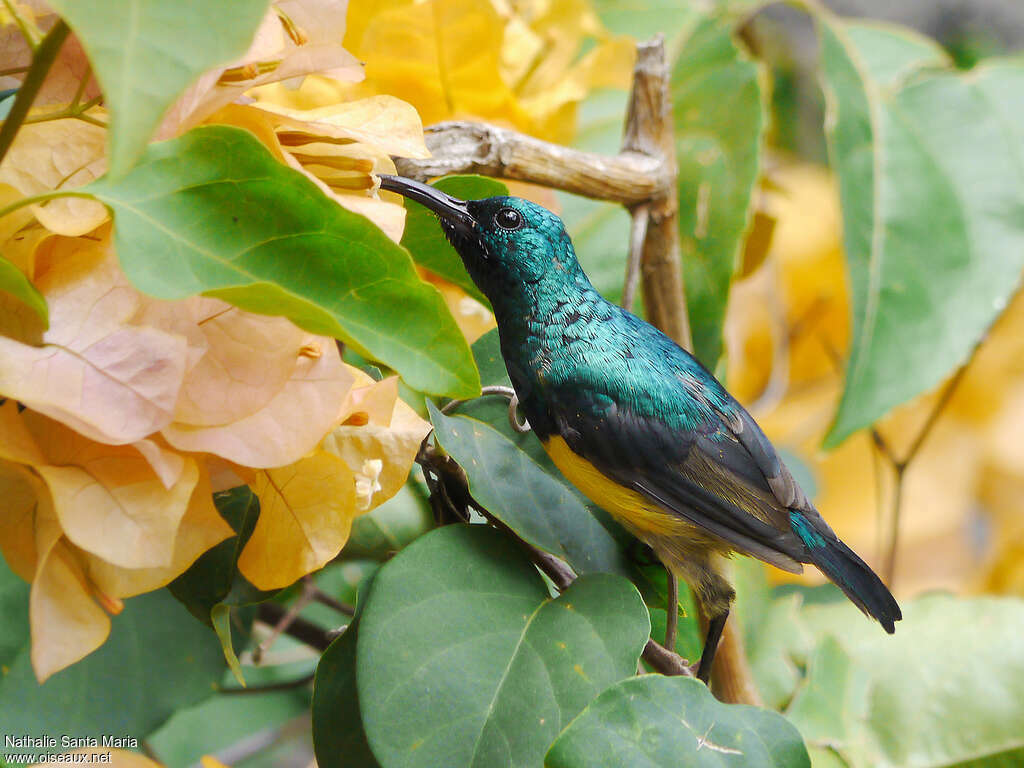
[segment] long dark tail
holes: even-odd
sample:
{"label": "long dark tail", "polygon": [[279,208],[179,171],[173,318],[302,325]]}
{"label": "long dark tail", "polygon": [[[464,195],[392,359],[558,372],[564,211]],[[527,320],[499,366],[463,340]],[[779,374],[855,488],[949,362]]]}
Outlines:
{"label": "long dark tail", "polygon": [[790,510],[791,527],[807,548],[810,559],[828,578],[838,586],[855,605],[867,615],[876,619],[888,633],[892,634],[895,629],[894,622],[903,618],[899,606],[889,590],[881,580],[863,561],[859,556],[835,536],[819,532],[799,511]]}

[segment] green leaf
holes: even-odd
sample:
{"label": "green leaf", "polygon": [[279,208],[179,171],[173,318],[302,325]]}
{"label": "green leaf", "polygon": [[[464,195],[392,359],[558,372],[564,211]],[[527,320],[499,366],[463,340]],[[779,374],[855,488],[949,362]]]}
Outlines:
{"label": "green leaf", "polygon": [[466,471],[471,492],[475,500],[529,543],[566,560],[578,573],[607,572],[629,575],[629,567],[616,541],[567,487],[547,473],[526,454],[490,426],[471,418],[460,416],[446,417],[432,405],[428,404],[436,440]]}
{"label": "green leaf", "polygon": [[[473,282],[463,264],[461,258],[445,237],[438,223],[437,217],[423,206],[407,198],[405,204],[407,212],[406,223],[401,242],[408,250],[417,263],[458,286],[490,310],[490,303]],[[472,200],[509,194],[507,186],[500,182],[476,175],[443,177],[432,185],[455,197],[465,200]]]}
{"label": "green leaf", "polygon": [[[600,552],[591,554],[606,564],[606,570],[628,576],[635,584],[648,605],[664,607],[666,591],[664,580],[664,570],[660,565],[652,569],[639,567],[634,556],[642,546],[604,510],[585,497],[567,481],[548,456],[533,432],[519,433],[512,431],[508,421],[507,401],[503,397],[494,396],[478,398],[460,405],[457,413],[487,424],[569,492],[609,534],[618,553],[609,550],[607,541],[598,531],[593,533],[593,542],[604,542]],[[497,330],[493,330],[478,339],[473,346],[473,353],[484,384],[511,386],[501,355]],[[579,532],[592,531],[590,523],[581,519]],[[586,569],[587,559],[579,563]],[[661,572],[655,579],[650,576],[656,572]],[[685,585],[681,585],[681,594],[686,591]],[[508,506],[507,500],[501,507]]]}
{"label": "green leaf", "polygon": [[594,0],[593,6],[606,26],[615,34],[631,36],[639,40],[646,40],[658,34],[665,34],[667,48],[670,53],[676,50],[688,27],[700,18],[696,3],[681,3],[677,0],[630,0],[626,3],[621,0]]}
{"label": "green leaf", "polygon": [[732,25],[721,19],[712,18],[701,21],[687,38],[672,69],[671,84],[678,168],[679,226],[685,288],[695,356],[713,370],[721,354],[724,319],[730,284],[750,221],[752,196],[759,172],[761,147],[765,121],[758,65],[749,60],[732,37]]}
{"label": "green leaf", "polygon": [[[559,192],[560,215],[572,239],[578,259],[595,288],[610,301],[621,301],[630,234],[630,214],[620,205]],[[578,129],[572,146],[589,151],[611,155],[618,154],[622,140],[623,123],[628,103],[628,94],[622,90],[603,89],[589,94],[579,105]]]}
{"label": "green leaf", "polygon": [[45,299],[28,279],[16,266],[0,255],[0,290],[10,294],[19,300],[35,312],[43,322],[45,328],[49,328],[48,309]]}
{"label": "green leaf", "polygon": [[472,351],[481,379],[482,386],[491,386],[498,385],[511,386],[500,347],[500,337],[496,327],[480,337],[472,346]]}
{"label": "green leaf", "polygon": [[0,670],[11,667],[22,648],[29,642],[29,626],[28,605],[30,586],[10,570],[5,560],[0,555],[0,622],[5,629],[0,635]]}
{"label": "green leaf", "polygon": [[246,53],[268,6],[268,0],[234,0],[229,7],[203,0],[180,0],[170,3],[160,0],[55,0],[50,4],[68,23],[84,47],[104,95],[104,102],[110,113],[110,136],[109,140],[110,176],[117,177],[127,172],[142,153],[160,121],[177,97],[205,71],[230,62]]}
{"label": "green leaf", "polygon": [[218,638],[227,664],[239,685],[244,686],[246,685],[239,661],[235,652],[232,641],[231,627],[230,606],[220,602],[212,608],[210,615],[211,622]]}
{"label": "green leaf", "polygon": [[544,765],[548,768],[618,768],[622,766],[665,767],[691,766],[698,768],[728,766],[794,768],[811,764],[799,732],[786,719],[776,713],[750,706],[722,704],[715,699],[704,684],[691,678],[646,675],[619,683],[598,696],[561,734],[548,752]]}
{"label": "green leaf", "polygon": [[368,513],[361,515],[354,520],[349,538],[342,553],[343,558],[370,558],[383,560],[395,553],[434,526],[432,511],[425,497],[415,489],[411,481],[398,490],[396,495]]}
{"label": "green leaf", "polygon": [[452,525],[433,531],[406,548],[380,570],[360,623],[356,664],[357,686],[369,743],[381,764],[387,768],[422,766],[536,766],[554,737],[592,698],[609,685],[634,673],[649,630],[648,616],[636,589],[626,580],[607,574],[584,575],[554,601],[540,576],[518,546],[497,531],[481,525]]}
{"label": "green leaf", "polygon": [[[7,734],[62,735],[79,738],[126,734],[141,740],[179,709],[211,696],[225,669],[224,657],[207,628],[191,619],[186,611],[164,589],[125,601],[125,610],[115,618],[109,639],[95,652],[39,685],[32,671],[28,638],[0,682],[0,720]],[[21,609],[27,616],[27,600]]]}
{"label": "green leaf", "polygon": [[358,631],[362,610],[372,588],[373,576],[360,589],[359,609],[342,635],[332,642],[317,664],[312,705],[312,735],[318,768],[346,768],[353,765],[362,768],[380,768],[370,748],[363,725],[356,680],[356,659]]}
{"label": "green leaf", "polygon": [[196,129],[175,140],[151,145],[131,173],[117,180],[102,178],[84,188],[114,210],[116,248],[124,270],[139,289],[163,299],[177,299],[200,293],[221,298],[249,311],[286,316],[308,331],[340,338],[399,372],[411,386],[422,391],[464,397],[479,393],[478,376],[467,345],[436,289],[420,280],[408,255],[365,218],[347,211],[323,195],[305,176],[279,163],[250,133],[233,127],[212,126]]}
{"label": "green leaf", "polygon": [[830,152],[839,177],[845,249],[852,291],[853,339],[843,395],[825,445],[831,447],[896,406],[937,385],[954,368],[963,363],[1018,287],[1024,259],[1024,67],[1022,60],[993,61],[966,73],[953,71],[937,45],[897,28],[848,24],[826,16],[821,21],[822,62],[829,117],[826,124]]}
{"label": "green leaf", "polygon": [[312,707],[312,733],[318,768],[344,768],[349,765],[364,768],[379,768],[379,764],[370,749],[362,723],[358,692],[356,688],[356,659],[358,620],[353,620],[344,633],[331,644],[322,656],[317,666]]}
{"label": "green leaf", "polygon": [[185,605],[192,614],[209,626],[214,626],[211,613],[218,604],[243,605],[262,601],[274,595],[276,591],[262,591],[253,586],[237,569],[237,560],[249,539],[258,519],[260,510],[258,498],[247,485],[214,494],[213,499],[219,513],[237,534],[205,552],[183,573],[167,586],[172,594]]}
{"label": "green leaf", "polygon": [[891,638],[865,619],[849,603],[824,603],[805,607],[802,620],[823,640],[810,658],[808,676],[794,698],[789,714],[811,744],[831,745],[854,768],[885,765],[931,768],[956,765],[999,766],[1018,764],[1024,757],[1024,665],[1024,601],[1016,598],[962,598],[938,593],[903,604],[904,618]]}
{"label": "green leaf", "polygon": [[[164,766],[197,766],[204,755],[220,755],[222,750],[228,750],[245,743],[251,738],[262,738],[271,733],[284,735],[291,733],[297,720],[308,717],[309,709],[308,687],[270,692],[212,696],[195,706],[179,709],[166,724],[145,739]],[[283,739],[277,739],[274,745],[260,750],[259,759],[263,765],[280,765],[287,760],[283,755],[281,762],[274,762],[281,749]],[[239,760],[235,765],[246,764]],[[288,665],[289,673],[293,665]]]}

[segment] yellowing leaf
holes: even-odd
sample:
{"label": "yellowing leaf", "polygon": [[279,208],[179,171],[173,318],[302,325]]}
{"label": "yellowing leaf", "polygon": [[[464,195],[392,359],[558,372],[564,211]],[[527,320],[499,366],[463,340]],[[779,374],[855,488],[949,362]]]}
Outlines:
{"label": "yellowing leaf", "polygon": [[[85,551],[74,548],[90,580],[105,594],[118,598],[129,597],[156,589],[167,584],[186,570],[202,553],[235,533],[218,513],[212,501],[212,489],[206,472],[200,468],[199,477],[174,538],[170,564],[159,567],[123,568]],[[193,458],[186,458],[186,469],[193,465]]]}
{"label": "yellowing leaf", "polygon": [[303,173],[329,197],[342,206],[371,220],[395,242],[399,242],[404,228],[405,211],[402,205],[373,196],[374,180],[371,174],[396,172],[394,163],[384,149],[345,138],[335,138],[332,134],[344,135],[347,130],[328,125],[323,126],[326,133],[318,133],[319,127],[314,123],[303,123],[255,106],[230,105],[211,116],[210,122],[233,125],[249,130],[266,145],[280,161]]}
{"label": "yellowing leaf", "polygon": [[[0,218],[0,243],[3,247],[2,255],[12,261],[14,260],[7,254],[8,248],[7,241],[33,218],[30,208],[19,208]],[[27,196],[22,191],[8,183],[0,182],[0,207],[5,207]]]}
{"label": "yellowing leaf", "polygon": [[259,472],[252,487],[260,500],[260,515],[252,535],[238,561],[239,569],[246,578],[260,589],[280,588],[321,567],[338,554],[347,540],[354,515],[355,495],[353,474],[342,460],[326,451],[318,451],[291,465]]}
{"label": "yellowing leaf", "polygon": [[366,65],[366,81],[355,90],[362,94],[388,93],[413,105],[426,125],[456,116],[474,116],[486,119],[504,119],[519,123],[524,119],[509,88],[502,79],[499,59],[503,34],[503,23],[489,3],[472,0],[433,0],[416,3],[409,0],[399,3],[361,3],[354,6],[350,14],[345,43]]}
{"label": "yellowing leaf", "polygon": [[32,639],[31,660],[38,680],[43,683],[50,675],[79,660],[97,648],[105,641],[110,629],[110,619],[93,599],[84,572],[61,537],[59,526],[52,520],[38,526],[38,565],[30,594],[30,623]]}
{"label": "yellowing leaf", "polygon": [[360,385],[353,390],[342,411],[341,424],[333,429],[322,441],[322,448],[343,459],[353,474],[355,485],[357,510],[361,513],[372,509],[392,497],[405,482],[422,441],[432,427],[398,397],[396,377],[374,382],[362,372],[356,372]]}
{"label": "yellowing leaf", "polygon": [[[56,515],[64,532],[76,545],[113,563],[128,568],[168,566],[172,563],[177,531],[199,478],[199,471],[194,459],[185,457],[183,471],[175,484],[167,489],[145,458],[134,447],[112,446],[88,440],[59,423],[29,410],[12,415],[13,405],[10,401],[1,410],[6,425],[17,419],[46,458],[33,467],[48,486]],[[0,445],[8,460],[15,458]]]}
{"label": "yellowing leaf", "polygon": [[200,123],[223,106],[233,102],[254,87],[300,77],[313,73],[323,73],[335,80],[350,82],[359,81],[363,75],[360,62],[340,45],[345,29],[345,2],[325,3],[318,0],[278,0],[268,11],[248,52],[240,59],[227,67],[207,73],[171,107],[158,133],[159,138],[169,138],[180,134]]}
{"label": "yellowing leaf", "polygon": [[[241,411],[228,409],[229,421],[217,424],[198,424],[178,420],[163,429],[162,434],[171,445],[181,450],[212,453],[244,466],[261,468],[278,467],[295,462],[312,450],[333,424],[342,400],[353,382],[342,363],[334,340],[301,332],[288,337],[287,355],[270,354],[269,362],[284,370],[267,371],[261,386],[257,365],[262,364],[267,351],[238,367],[240,377],[249,376],[254,387],[241,389],[242,396],[250,395],[248,408]],[[211,358],[207,366],[189,374],[188,417],[208,422],[217,420],[217,403],[223,402],[216,390],[234,375],[230,367],[220,368],[247,348],[257,351],[264,342],[260,331],[278,327],[273,320],[231,311],[221,315],[224,323],[212,327],[207,337]],[[260,405],[261,392],[272,396]],[[207,398],[212,398],[212,407],[206,408]]]}
{"label": "yellowing leaf", "polygon": [[0,497],[5,500],[0,509],[0,551],[10,568],[24,580],[31,583],[37,566],[37,557],[34,532],[34,519],[38,504],[38,496],[42,482],[24,467],[14,462],[0,460]]}
{"label": "yellowing leaf", "polygon": [[185,370],[186,346],[184,338],[152,328],[128,324],[139,303],[139,293],[132,288],[104,244],[78,238],[61,243],[58,268],[48,270],[35,281],[50,307],[50,327],[38,347],[0,336],[0,394],[17,399],[33,409],[65,423],[82,434],[105,443],[127,443],[139,440],[170,422]]}
{"label": "yellowing leaf", "polygon": [[253,106],[276,116],[273,122],[277,131],[298,134],[294,139],[314,139],[318,137],[346,139],[371,145],[388,154],[414,158],[426,158],[430,155],[423,138],[423,129],[420,117],[411,105],[392,96],[379,95],[309,110],[292,109],[264,99]]}
{"label": "yellowing leaf", "polygon": [[[32,102],[35,107],[51,105],[54,110],[70,103],[77,92],[82,78],[91,76],[87,58],[77,37],[72,33],[66,39],[47,73],[40,89]],[[0,89],[17,88],[24,80],[26,72],[17,70],[29,66],[33,52],[4,4],[0,9],[0,70],[8,70],[11,74],[0,77]],[[46,33],[41,30],[50,28],[57,17],[43,2],[15,3],[19,15],[26,23],[37,42]],[[93,77],[81,92],[81,101],[90,100],[101,92]]]}
{"label": "yellowing leaf", "polygon": [[460,287],[426,270],[421,270],[421,275],[424,280],[434,285],[440,292],[460,329],[470,344],[474,343],[478,338],[496,326],[494,317],[488,308],[470,296]]}
{"label": "yellowing leaf", "polygon": [[[78,120],[64,119],[24,125],[19,131],[0,169],[0,183],[12,186],[27,196],[55,189],[72,189],[93,181],[106,171],[105,147],[107,135],[104,129]],[[110,217],[106,208],[97,201],[79,198],[61,198],[42,205],[32,206],[32,212],[45,227],[56,233],[71,236],[82,235],[95,229]]]}
{"label": "yellowing leaf", "polygon": [[[386,2],[354,4],[349,14],[346,45],[366,63],[366,80],[357,86],[335,89],[340,94],[390,93],[413,104],[427,125],[450,118],[471,117],[512,124],[528,133],[557,141],[569,142],[575,127],[575,104],[593,87],[628,87],[634,55],[634,41],[609,35],[586,0],[539,0],[513,3],[464,0],[390,0]],[[316,84],[320,104],[329,99],[330,88]]]}

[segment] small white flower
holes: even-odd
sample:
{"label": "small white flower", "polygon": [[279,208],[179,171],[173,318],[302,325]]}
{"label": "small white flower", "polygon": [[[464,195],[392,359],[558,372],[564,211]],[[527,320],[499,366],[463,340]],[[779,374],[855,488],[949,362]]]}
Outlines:
{"label": "small white flower", "polygon": [[383,466],[383,461],[379,459],[365,459],[360,472],[356,474],[356,497],[357,508],[364,511],[369,509],[374,495],[383,489],[379,481]]}
{"label": "small white flower", "polygon": [[464,296],[458,301],[457,310],[462,317],[471,317],[476,316],[485,321],[489,319],[491,315],[489,311],[483,304],[468,296]]}

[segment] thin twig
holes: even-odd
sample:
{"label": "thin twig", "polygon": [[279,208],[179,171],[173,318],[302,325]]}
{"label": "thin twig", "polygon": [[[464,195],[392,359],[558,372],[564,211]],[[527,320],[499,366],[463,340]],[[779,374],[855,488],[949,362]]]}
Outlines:
{"label": "thin twig", "polygon": [[70,31],[64,20],[58,20],[34,51],[33,58],[24,80],[18,91],[11,109],[0,128],[0,162],[5,157],[43,84],[49,71]]}
{"label": "thin twig", "polygon": [[78,106],[92,76],[92,70],[91,65],[87,59],[86,68],[83,76],[79,83],[72,101],[71,105],[73,108]]}
{"label": "thin twig", "polygon": [[298,617],[299,613],[314,599],[314,592],[316,588],[309,577],[304,577],[302,589],[299,595],[274,625],[270,634],[253,649],[252,657],[255,664],[260,664],[263,656],[269,650],[280,635],[287,630]]}
{"label": "thin twig", "polygon": [[[984,336],[975,343],[968,357],[952,376],[905,453],[900,458],[874,424],[869,427],[869,434],[878,455],[888,462],[894,474],[894,489],[888,541],[882,572],[883,579],[890,587],[894,579],[899,539],[899,534],[905,474],[941,416],[967,371],[985,337]],[[826,338],[819,336],[819,340],[834,366],[841,372],[842,364],[838,353]],[[876,494],[881,495],[881,476],[876,467]]]}
{"label": "thin twig", "polygon": [[[524,434],[531,431],[531,427],[527,421],[520,422],[518,415],[518,407],[519,403],[517,395],[512,387],[500,385],[492,385],[482,387],[480,396],[487,396],[496,395],[505,397],[508,401],[508,420],[511,428],[517,433]],[[462,405],[470,401],[466,400],[453,399],[440,408],[442,414],[447,415]]]}
{"label": "thin twig", "polygon": [[338,600],[327,594],[317,587],[314,586],[311,593],[314,601],[331,608],[342,614],[349,616],[353,616],[355,612],[355,607],[342,601]]}
{"label": "thin twig", "polygon": [[678,209],[677,172],[673,121],[669,81],[670,74],[662,35],[657,35],[652,40],[637,44],[637,53],[622,145],[622,155],[629,156],[636,154],[657,160],[667,180],[644,202],[648,209],[641,251],[641,280],[646,318],[686,350],[692,350],[692,341],[682,273]]}
{"label": "thin twig", "polygon": [[669,649],[675,649],[677,636],[679,592],[677,576],[670,569],[666,568],[667,584],[666,613],[667,613],[666,624],[665,646]]}
{"label": "thin twig", "polygon": [[315,677],[315,671],[299,678],[292,680],[245,687],[224,687],[219,689],[219,693],[232,695],[251,694],[256,694],[288,690],[304,687],[312,683]]}
{"label": "thin twig", "polygon": [[75,190],[52,190],[35,195],[22,198],[0,209],[0,219],[16,210],[27,206],[46,202],[53,199],[68,197],[77,197],[85,199],[96,199],[91,193]]}
{"label": "thin twig", "polygon": [[630,240],[623,291],[622,307],[628,311],[632,312],[634,307],[636,294],[640,279],[643,250],[647,235],[647,230],[649,219],[649,206],[644,203],[633,208],[632,216]]}
{"label": "thin twig", "polygon": [[25,118],[23,125],[34,124],[65,119],[78,119],[104,128],[107,124],[86,114],[88,110],[102,102],[102,96],[97,96],[84,103],[78,104],[73,104],[58,110]]}
{"label": "thin twig", "polygon": [[3,0],[3,3],[14,20],[27,44],[34,53],[40,44],[33,36],[28,24],[18,11],[17,7],[12,0]]}
{"label": "thin twig", "polygon": [[437,124],[425,129],[425,141],[433,156],[425,160],[394,157],[398,174],[423,181],[452,173],[477,173],[493,177],[526,181],[584,196],[629,205],[637,205],[665,195],[673,181],[662,158],[634,152],[624,152],[614,156],[599,155],[543,141],[515,131],[484,123],[451,121]]}
{"label": "thin twig", "polygon": [[641,656],[653,669],[667,676],[682,676],[695,677],[695,673],[688,662],[676,653],[663,646],[652,639],[648,639]]}
{"label": "thin twig", "polygon": [[913,460],[929,435],[938,419],[950,401],[956,389],[962,380],[973,357],[973,352],[971,357],[958,369],[948,383],[915,439],[898,465],[902,469]]}
{"label": "thin twig", "polygon": [[[301,617],[296,616],[288,624],[282,632],[315,649],[322,651],[326,650],[334,638],[329,635],[330,631]],[[258,614],[260,620],[272,626],[277,625],[287,613],[287,609],[279,603],[271,602],[259,603]]]}
{"label": "thin twig", "polygon": [[908,450],[901,459],[892,463],[895,474],[895,485],[892,514],[890,519],[889,542],[883,568],[883,577],[886,583],[891,585],[894,579],[899,538],[901,510],[905,472],[916,456],[951,399],[956,389],[963,378],[974,355],[973,350],[970,356],[949,381]]}
{"label": "thin twig", "polygon": [[0,77],[7,76],[11,76],[16,74],[20,74],[28,71],[29,67],[28,65],[24,65],[0,70]]}

